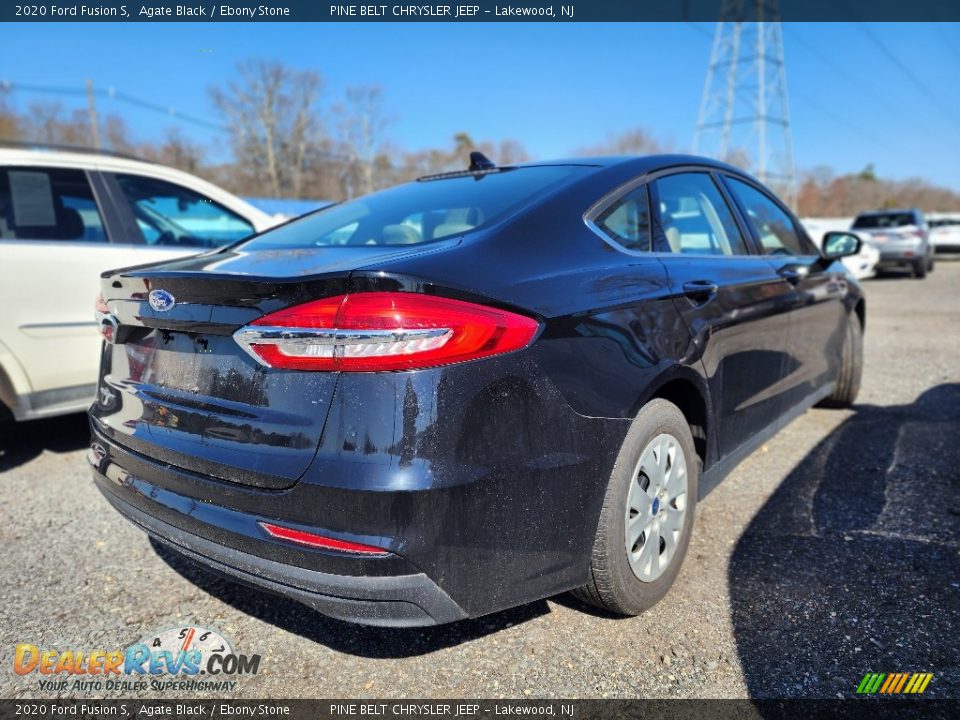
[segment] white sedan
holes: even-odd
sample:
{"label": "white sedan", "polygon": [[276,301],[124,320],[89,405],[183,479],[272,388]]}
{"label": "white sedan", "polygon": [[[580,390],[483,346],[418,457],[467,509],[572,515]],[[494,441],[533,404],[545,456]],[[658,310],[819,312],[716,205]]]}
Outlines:
{"label": "white sedan", "polygon": [[856,255],[842,258],[841,262],[856,279],[862,279],[871,278],[876,275],[876,268],[880,258],[880,253],[876,246],[860,234],[861,242],[861,247],[860,252]]}
{"label": "white sedan", "polygon": [[[866,279],[876,276],[876,267],[880,259],[880,253],[876,246],[871,243],[867,234],[863,233],[856,233],[861,240],[861,248],[860,253],[854,256],[844,257],[841,262],[855,279]],[[806,218],[801,221],[811,237],[822,237],[829,231],[841,230],[849,232],[850,218]]]}
{"label": "white sedan", "polygon": [[100,336],[93,316],[100,274],[107,270],[194,254],[265,230],[281,221],[218,187],[189,174],[162,165],[97,153],[0,147],[0,419],[6,414],[24,420],[84,410],[93,400],[98,369]]}
{"label": "white sedan", "polygon": [[927,218],[930,231],[929,239],[935,253],[960,253],[960,212],[951,214],[944,213],[928,214]]}

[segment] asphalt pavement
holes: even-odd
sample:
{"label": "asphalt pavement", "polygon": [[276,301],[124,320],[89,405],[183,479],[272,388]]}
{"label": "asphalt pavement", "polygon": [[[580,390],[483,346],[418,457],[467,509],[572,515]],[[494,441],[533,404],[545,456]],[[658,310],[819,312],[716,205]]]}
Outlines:
{"label": "asphalt pavement", "polygon": [[693,540],[682,573],[668,597],[640,618],[620,619],[597,613],[566,594],[480,619],[429,629],[374,629],[328,619],[300,605],[220,579],[167,552],[155,550],[144,534],[119,517],[93,487],[84,458],[87,439],[85,418],[73,416],[0,429],[0,697],[176,697],[178,693],[40,689],[38,673],[20,676],[13,672],[13,650],[20,642],[58,650],[121,648],[165,628],[191,624],[220,630],[238,652],[262,655],[258,674],[238,677],[232,691],[182,692],[184,696],[373,698],[782,697],[844,697],[852,695],[866,672],[933,672],[926,696],[960,698],[960,365],[960,262],[940,263],[925,281],[895,275],[864,282],[868,303],[864,379],[858,404],[850,411],[811,409],[741,464],[700,506]]}

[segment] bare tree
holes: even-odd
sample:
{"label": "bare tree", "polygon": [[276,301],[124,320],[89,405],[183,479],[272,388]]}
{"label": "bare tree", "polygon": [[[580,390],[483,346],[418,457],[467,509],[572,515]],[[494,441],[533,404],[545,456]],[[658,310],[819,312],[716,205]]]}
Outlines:
{"label": "bare tree", "polygon": [[25,126],[27,130],[25,139],[39,143],[83,146],[87,144],[89,137],[89,126],[85,111],[75,110],[69,115],[59,102],[35,102],[28,107],[27,117],[29,121]]}
{"label": "bare tree", "polygon": [[109,114],[103,120],[101,124],[102,135],[104,142],[104,146],[114,151],[133,155],[137,155],[140,151],[135,142],[131,139],[129,128],[124,119],[116,114]]}
{"label": "bare tree", "polygon": [[574,153],[579,156],[632,155],[638,155],[664,152],[664,145],[652,137],[648,132],[641,128],[636,128],[614,135],[608,135],[605,141],[594,145],[582,147]]}
{"label": "bare tree", "polygon": [[529,156],[523,145],[518,141],[510,139],[502,140],[498,144],[491,141],[475,142],[467,132],[459,132],[452,137],[453,145],[451,149],[431,148],[403,155],[403,164],[395,170],[397,181],[409,180],[423,175],[456,170],[463,170],[468,167],[470,151],[480,151],[498,165],[510,165],[530,160]]}
{"label": "bare tree", "polygon": [[275,61],[249,60],[237,65],[239,80],[228,84],[225,89],[212,88],[210,92],[215,105],[224,115],[229,126],[236,161],[242,171],[253,177],[265,176],[268,193],[275,197],[291,196],[299,198],[303,196],[305,174],[311,145],[317,143],[322,135],[316,106],[323,80],[317,72],[290,69]]}
{"label": "bare tree", "polygon": [[511,165],[528,161],[530,157],[523,145],[519,141],[512,139],[505,139],[500,142],[495,158],[498,165]]}
{"label": "bare tree", "polygon": [[372,85],[346,88],[344,101],[334,106],[333,112],[336,117],[337,139],[343,156],[346,191],[347,197],[371,192],[378,187],[376,168],[378,155],[385,141],[385,131],[391,121],[383,110],[383,89]]}
{"label": "bare tree", "polygon": [[20,119],[16,112],[9,106],[8,101],[9,91],[7,87],[0,86],[0,139],[10,141],[16,141],[20,140],[22,131]]}
{"label": "bare tree", "polygon": [[149,159],[195,174],[205,174],[203,166],[203,152],[201,147],[187,139],[178,128],[168,128],[162,144],[158,145],[143,144],[140,148],[140,154]]}

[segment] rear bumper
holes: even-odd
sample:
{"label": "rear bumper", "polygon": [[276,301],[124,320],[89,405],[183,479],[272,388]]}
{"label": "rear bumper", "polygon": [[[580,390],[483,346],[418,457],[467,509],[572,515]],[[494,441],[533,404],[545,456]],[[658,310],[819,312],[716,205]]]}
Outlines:
{"label": "rear bumper", "polygon": [[[296,527],[298,523],[278,520],[259,511],[237,509],[237,505],[266,507],[268,495],[286,495],[294,504],[297,500],[288,494],[233,487],[209,478],[192,475],[119,446],[93,429],[91,447],[86,456],[98,489],[118,512],[157,540],[208,569],[246,585],[271,591],[302,603],[334,618],[370,625],[389,626],[421,626],[447,623],[467,617],[467,612],[454,602],[433,580],[395,552],[366,556],[331,550],[302,547],[270,538],[259,523],[263,521],[281,522]],[[183,482],[189,479],[220,490],[218,502],[202,501],[183,492]],[[363,540],[385,548],[390,546],[383,537],[363,536],[345,537],[343,533],[331,533],[344,539]]]}
{"label": "rear bumper", "polygon": [[[230,474],[207,472],[205,434],[187,458],[162,453],[165,429],[148,420],[127,425],[122,419],[141,415],[145,401],[139,394],[126,397],[112,410],[116,423],[91,411],[92,448],[89,458],[99,487],[124,514],[153,535],[201,563],[247,583],[280,592],[334,616],[367,624],[422,625],[480,616],[550,596],[584,584],[589,578],[590,557],[605,486],[631,420],[578,414],[527,352],[477,362],[411,372],[343,374],[338,382],[312,462],[300,478],[285,488],[246,483],[240,472],[262,462],[263,445],[251,440],[244,449],[246,459]],[[301,545],[269,535],[261,523],[270,523],[330,538],[383,549],[383,554],[359,554]]]}
{"label": "rear bumper", "polygon": [[879,266],[907,266],[912,265],[930,256],[932,251],[930,246],[923,244],[913,244],[889,242],[879,247]]}
{"label": "rear bumper", "polygon": [[98,487],[115,509],[154,538],[183,555],[211,570],[249,586],[264,589],[300,602],[334,618],[370,625],[387,626],[423,626],[452,622],[467,617],[466,613],[423,573],[376,577],[336,575],[293,566],[224,546],[166,523],[136,508],[109,489],[107,476],[95,473]]}
{"label": "rear bumper", "polygon": [[[483,615],[560,593],[583,584],[588,578],[590,549],[605,485],[595,479],[608,476],[627,421],[589,420],[569,428],[564,453],[553,450],[538,460],[480,467],[465,457],[445,463],[385,456],[383,462],[372,461],[368,448],[357,459],[345,452],[317,458],[306,477],[291,488],[277,490],[253,487],[192,472],[130,449],[101,433],[94,421],[88,459],[97,487],[117,510],[156,539],[202,565],[245,584],[276,592],[340,619],[371,625],[416,626],[439,624]],[[383,549],[385,553],[368,555],[304,546],[270,536],[261,525],[265,522]],[[330,433],[336,445],[343,448],[344,440]]]}
{"label": "rear bumper", "polygon": [[926,256],[925,254],[910,251],[904,252],[893,252],[883,252],[877,265],[878,268],[898,268],[911,267],[919,262],[922,262]]}

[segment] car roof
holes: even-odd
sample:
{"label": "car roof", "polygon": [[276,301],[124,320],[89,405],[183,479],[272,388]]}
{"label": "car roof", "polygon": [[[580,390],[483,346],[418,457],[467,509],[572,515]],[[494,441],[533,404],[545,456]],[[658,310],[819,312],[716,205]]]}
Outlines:
{"label": "car roof", "polygon": [[161,164],[118,154],[81,150],[53,150],[42,147],[34,148],[28,146],[20,147],[0,147],[0,162],[5,165],[24,163],[83,168],[88,167],[109,167],[121,170],[153,173]]}
{"label": "car roof", "polygon": [[235,211],[240,210],[250,219],[254,219],[265,227],[271,223],[270,216],[248,202],[216,185],[194,175],[163,164],[93,151],[54,150],[42,148],[0,146],[0,167],[26,165],[35,166],[68,168],[133,174],[155,178],[183,185],[203,194]]}
{"label": "car roof", "polygon": [[879,216],[893,214],[921,214],[920,210],[916,208],[891,208],[887,209],[866,211],[859,213],[857,217],[875,216]]}
{"label": "car roof", "polygon": [[520,163],[514,167],[528,167],[558,165],[573,165],[603,167],[609,167],[633,165],[636,172],[649,172],[674,166],[689,165],[706,166],[750,177],[748,172],[726,163],[706,157],[686,154],[650,154],[652,155],[580,157]]}

